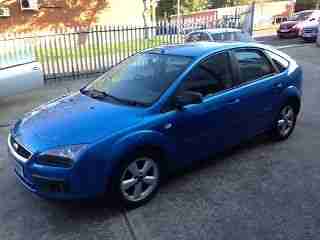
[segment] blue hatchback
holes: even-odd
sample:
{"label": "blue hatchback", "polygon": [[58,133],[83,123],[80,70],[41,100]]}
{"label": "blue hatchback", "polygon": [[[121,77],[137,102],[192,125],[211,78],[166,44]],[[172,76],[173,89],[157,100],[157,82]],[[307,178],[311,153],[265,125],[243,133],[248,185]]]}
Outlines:
{"label": "blue hatchback", "polygon": [[289,56],[270,47],[254,43],[199,43],[159,47],[148,50],[130,57],[76,93],[52,101],[33,110],[18,121],[12,129],[8,138],[9,154],[15,164],[15,173],[26,188],[42,197],[54,199],[72,199],[87,198],[106,194],[110,197],[115,197],[127,206],[136,207],[150,200],[157,191],[161,180],[167,173],[190,164],[195,160],[205,158],[264,132],[270,133],[277,140],[287,139],[294,129],[301,102],[302,69]]}

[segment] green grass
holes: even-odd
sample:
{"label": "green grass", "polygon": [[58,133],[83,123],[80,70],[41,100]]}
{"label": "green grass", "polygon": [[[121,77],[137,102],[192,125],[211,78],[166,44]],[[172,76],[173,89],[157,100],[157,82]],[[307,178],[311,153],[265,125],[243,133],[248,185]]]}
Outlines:
{"label": "green grass", "polygon": [[167,44],[175,42],[179,42],[177,36],[158,36],[153,38],[145,39],[141,39],[130,41],[111,44],[101,44],[98,46],[82,46],[76,49],[68,48],[55,47],[51,47],[44,49],[36,48],[36,55],[39,61],[43,63],[49,61],[59,60],[63,59],[65,60],[72,59],[76,60],[82,58],[93,58],[97,56],[106,55],[117,55],[126,56],[135,53],[144,49],[150,48],[158,46],[162,44]]}

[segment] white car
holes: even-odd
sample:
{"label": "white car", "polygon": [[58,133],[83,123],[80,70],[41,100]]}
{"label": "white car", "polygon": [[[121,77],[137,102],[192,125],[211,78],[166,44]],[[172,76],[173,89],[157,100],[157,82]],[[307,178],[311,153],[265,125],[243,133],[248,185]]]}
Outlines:
{"label": "white car", "polygon": [[302,32],[302,36],[301,37],[305,40],[303,41],[310,42],[315,42],[317,38],[319,26],[319,22],[315,21],[317,22],[312,22],[308,24],[306,24],[303,28]]}
{"label": "white car", "polygon": [[320,24],[318,28],[317,41],[316,39],[317,43],[317,44],[320,48]]}
{"label": "white car", "polygon": [[17,56],[11,56],[9,60],[8,57],[3,54],[4,50],[3,49],[2,55],[0,52],[0,98],[6,97],[14,95],[34,89],[40,87],[44,85],[44,76],[41,64],[35,60],[35,58],[29,53]]}
{"label": "white car", "polygon": [[194,31],[188,34],[185,39],[185,42],[189,42],[208,41],[212,42],[227,41],[235,41],[246,42],[250,42],[254,41],[250,35],[249,34],[238,29],[226,28],[218,28],[214,29],[210,29]]}

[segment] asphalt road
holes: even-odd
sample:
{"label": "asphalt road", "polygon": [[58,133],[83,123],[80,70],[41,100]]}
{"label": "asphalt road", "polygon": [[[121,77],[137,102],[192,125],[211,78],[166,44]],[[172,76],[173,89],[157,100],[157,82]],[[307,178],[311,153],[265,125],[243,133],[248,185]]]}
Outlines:
{"label": "asphalt road", "polygon": [[[81,203],[60,203],[43,200],[27,192],[17,181],[12,172],[12,167],[7,158],[5,139],[9,128],[0,127],[0,240],[41,239],[65,240],[70,239],[148,239],[216,239],[236,240],[267,239],[273,240],[282,239],[298,240],[320,239],[320,106],[320,89],[319,85],[320,67],[320,49],[311,44],[298,47],[282,49],[301,63],[305,73],[303,106],[296,130],[290,139],[284,142],[274,143],[263,137],[259,137],[228,152],[195,166],[192,170],[181,173],[163,185],[155,199],[145,206],[128,212],[121,209],[113,209],[97,201]],[[0,101],[0,124],[4,125],[38,104],[66,91],[65,86],[76,89],[83,82],[65,83],[44,88],[40,91]],[[280,42],[281,46],[292,45],[292,41]]]}

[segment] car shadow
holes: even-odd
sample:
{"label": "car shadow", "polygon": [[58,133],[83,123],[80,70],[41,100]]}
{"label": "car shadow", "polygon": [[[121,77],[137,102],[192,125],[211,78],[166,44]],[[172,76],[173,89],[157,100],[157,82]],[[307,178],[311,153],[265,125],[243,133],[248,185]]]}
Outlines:
{"label": "car shadow", "polygon": [[[188,167],[181,169],[172,173],[167,177],[163,183],[164,186],[169,185],[175,181],[179,181],[181,177],[189,175],[207,168],[217,167],[222,164],[226,164],[230,161],[234,161],[235,160],[229,157],[238,154],[249,151],[252,149],[259,148],[259,146],[262,146],[275,144],[275,142],[271,140],[269,136],[265,135],[259,135],[253,139],[242,143],[221,153],[216,154],[207,158],[196,161]],[[112,198],[101,197],[96,199],[61,201],[46,200],[54,207],[59,209],[66,214],[71,213],[77,220],[93,216],[99,219],[99,216],[106,218],[105,213],[109,211],[112,216],[117,215],[123,214],[126,209],[118,203]]]}
{"label": "car shadow", "polygon": [[272,138],[266,134],[262,134],[257,136],[251,140],[245,141],[236,146],[235,146],[217,154],[211,155],[207,158],[203,159],[199,159],[195,161],[187,167],[179,170],[171,174],[167,177],[163,183],[164,186],[169,185],[175,181],[179,181],[180,178],[208,168],[216,168],[220,165],[229,163],[236,160],[230,157],[236,155],[253,150],[262,146],[271,145],[277,144]]}

